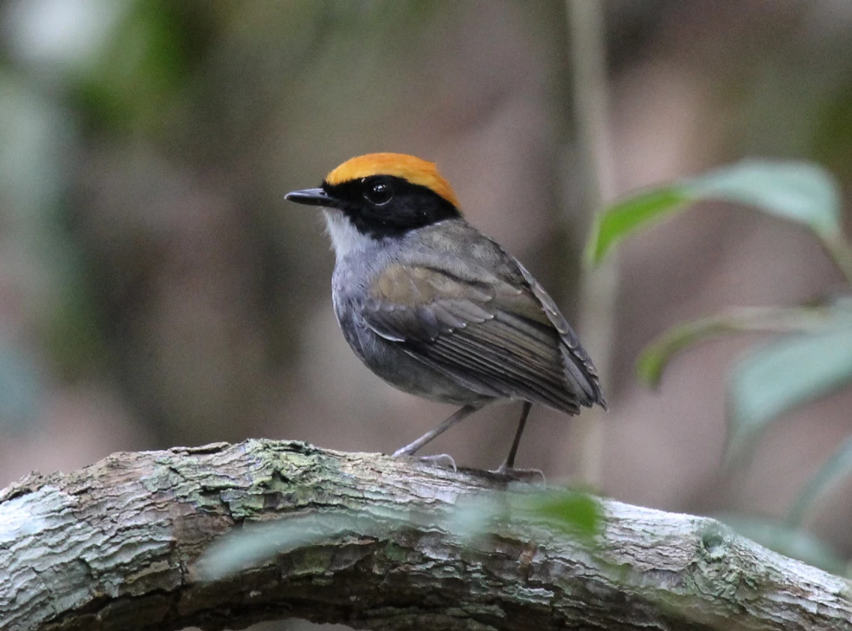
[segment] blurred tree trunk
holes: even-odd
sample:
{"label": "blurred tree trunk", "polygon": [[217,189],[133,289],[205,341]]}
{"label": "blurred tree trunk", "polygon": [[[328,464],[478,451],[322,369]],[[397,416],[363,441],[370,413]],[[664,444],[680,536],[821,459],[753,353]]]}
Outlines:
{"label": "blurred tree trunk", "polygon": [[[33,475],[0,493],[0,625],[4,631],[178,629],[192,624],[204,629],[241,628],[257,620],[296,617],[374,629],[561,629],[566,628],[700,630],[718,629],[819,630],[849,628],[852,614],[848,581],[765,550],[710,519],[659,512],[603,500],[605,525],[593,548],[550,527],[513,515],[492,519],[482,535],[469,538],[450,526],[457,504],[479,493],[505,488],[505,479],[481,472],[458,472],[372,454],[336,453],[293,442],[250,441],[155,452],[120,453],[72,474]],[[251,522],[291,523],[299,516],[313,516],[313,530],[278,536],[281,553],[213,583],[201,580],[211,561],[198,559],[214,540]]]}

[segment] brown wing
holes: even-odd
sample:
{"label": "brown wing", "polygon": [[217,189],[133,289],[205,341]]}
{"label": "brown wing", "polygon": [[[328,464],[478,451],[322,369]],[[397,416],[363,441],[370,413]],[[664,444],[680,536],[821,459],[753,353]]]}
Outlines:
{"label": "brown wing", "polygon": [[[587,357],[570,329],[548,296],[535,285],[524,284],[520,288],[484,272],[461,278],[444,268],[393,264],[372,282],[362,313],[367,325],[380,336],[400,344],[411,355],[477,391],[536,402],[570,413],[577,413],[580,405],[602,402],[593,369],[590,374],[584,361]],[[569,341],[581,350],[578,356],[569,346]],[[529,273],[519,267],[525,279]],[[550,310],[558,316],[556,324]],[[562,322],[566,330],[559,330]]]}

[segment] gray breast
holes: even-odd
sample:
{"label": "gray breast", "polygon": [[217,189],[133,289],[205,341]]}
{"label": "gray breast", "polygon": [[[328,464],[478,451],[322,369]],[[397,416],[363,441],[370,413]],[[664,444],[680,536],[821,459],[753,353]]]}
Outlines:
{"label": "gray breast", "polygon": [[399,344],[382,338],[366,326],[358,311],[358,304],[363,302],[361,293],[366,291],[365,279],[342,259],[335,268],[332,285],[335,314],[345,339],[359,359],[378,376],[391,385],[405,392],[432,400],[460,405],[483,405],[494,398],[476,392],[420,361]]}

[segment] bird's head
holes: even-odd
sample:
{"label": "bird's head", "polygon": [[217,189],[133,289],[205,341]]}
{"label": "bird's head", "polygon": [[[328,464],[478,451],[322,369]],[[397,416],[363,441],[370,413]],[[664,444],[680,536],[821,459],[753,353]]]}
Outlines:
{"label": "bird's head", "polygon": [[327,175],[320,188],[300,190],[287,193],[286,199],[298,203],[322,207],[327,210],[326,214],[334,248],[340,256],[354,249],[360,249],[371,241],[402,235],[410,231],[447,219],[461,217],[457,198],[449,183],[440,175],[435,164],[410,155],[390,153],[375,153],[355,157],[343,163]]}

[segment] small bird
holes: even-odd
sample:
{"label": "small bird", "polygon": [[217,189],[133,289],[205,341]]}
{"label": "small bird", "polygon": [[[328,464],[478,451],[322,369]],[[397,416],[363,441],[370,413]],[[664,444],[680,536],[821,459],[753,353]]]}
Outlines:
{"label": "small bird", "polygon": [[489,403],[500,401],[523,401],[522,413],[508,456],[497,471],[507,474],[513,469],[518,447],[532,404],[540,404],[575,416],[582,406],[606,405],[594,364],[554,302],[518,260],[463,219],[455,193],[433,163],[405,154],[375,153],[352,158],[331,171],[319,187],[291,192],[284,198],[297,203],[323,208],[336,259],[332,282],[333,305],[343,335],[359,359],[378,376],[396,388],[420,397],[463,406],[442,424],[392,455],[411,455],[446,430]]}

